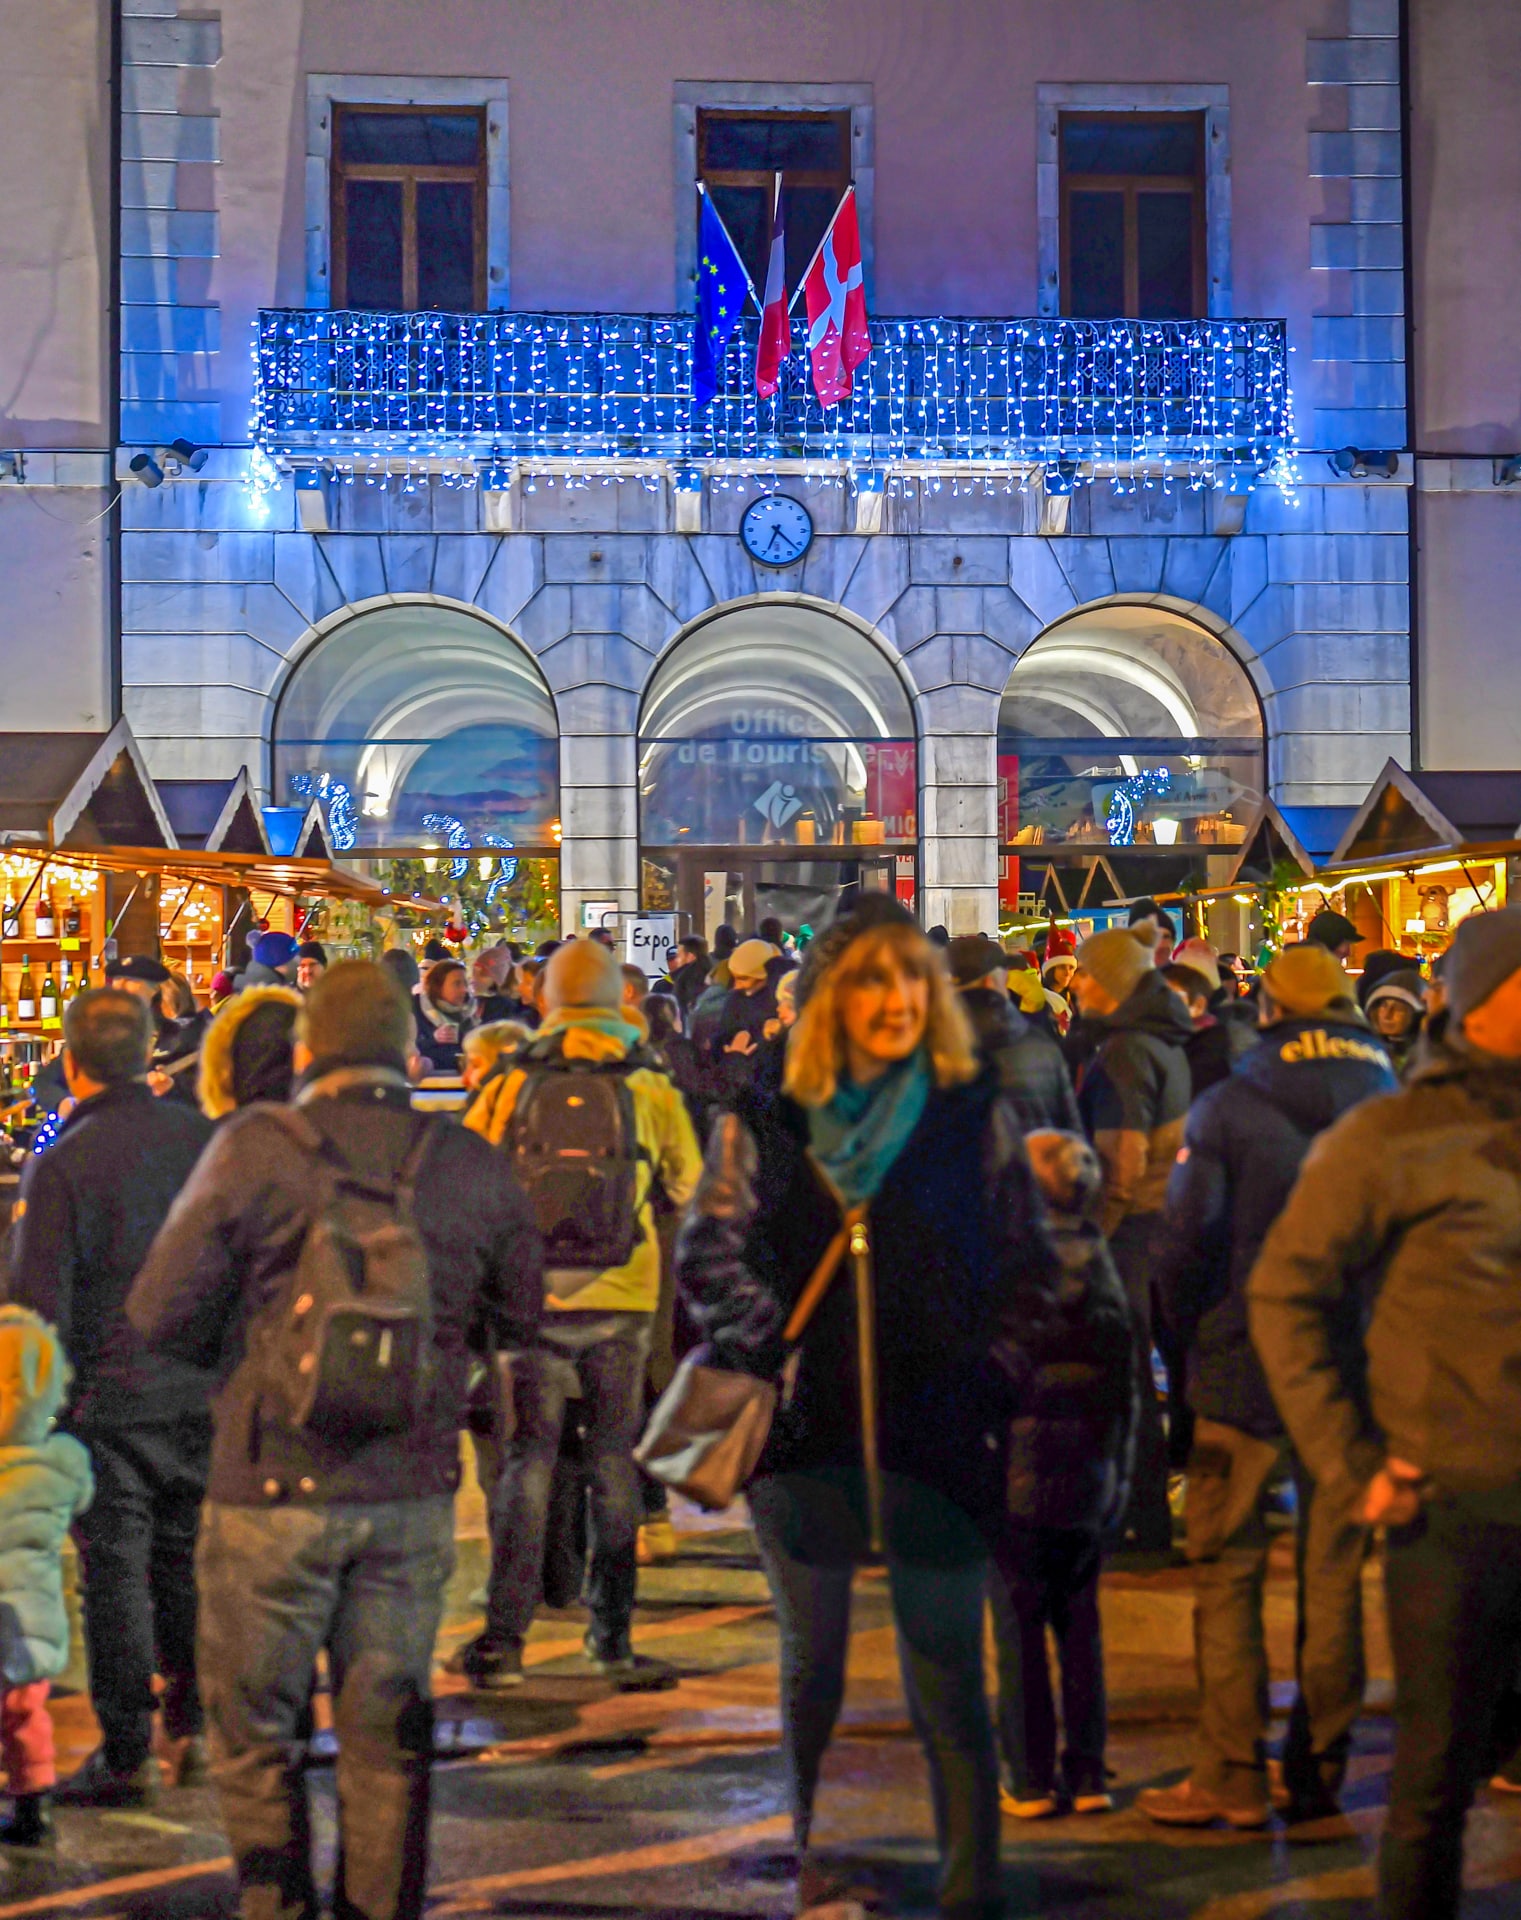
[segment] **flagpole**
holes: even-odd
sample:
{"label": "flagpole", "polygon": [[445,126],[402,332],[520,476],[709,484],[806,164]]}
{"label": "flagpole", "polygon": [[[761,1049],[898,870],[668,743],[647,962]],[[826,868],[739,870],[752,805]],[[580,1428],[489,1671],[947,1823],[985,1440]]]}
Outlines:
{"label": "flagpole", "polygon": [[721,213],[704,183],[699,181],[698,188],[699,194],[710,203],[714,215],[746,279],[747,292],[759,311],[764,311],[742,256],[729,231]]}
{"label": "flagpole", "polygon": [[800,279],[788,306],[789,317],[795,307],[799,296],[803,293],[807,280],[819,258],[824,246],[846,203],[856,191],[853,182],[847,189],[823,233],[814,254]]}

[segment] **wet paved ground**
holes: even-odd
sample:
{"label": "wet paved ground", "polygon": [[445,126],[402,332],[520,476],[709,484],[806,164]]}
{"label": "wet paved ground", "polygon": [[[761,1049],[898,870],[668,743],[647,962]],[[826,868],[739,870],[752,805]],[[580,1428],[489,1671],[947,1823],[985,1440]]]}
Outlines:
{"label": "wet paved ground", "polygon": [[[790,1856],[775,1732],[775,1634],[764,1586],[743,1532],[686,1532],[678,1561],[645,1574],[635,1643],[678,1664],[684,1679],[674,1693],[617,1697],[580,1661],[581,1615],[551,1614],[536,1628],[523,1692],[486,1702],[439,1676],[441,1735],[457,1754],[436,1768],[431,1914],[538,1920],[649,1915],[666,1920],[781,1920],[790,1913]],[[1105,1594],[1118,1809],[1110,1816],[1005,1826],[1009,1914],[1060,1920],[1267,1920],[1362,1920],[1371,1914],[1372,1868],[1387,1786],[1390,1726],[1378,1708],[1388,1689],[1376,1679],[1354,1760],[1345,1823],[1265,1836],[1163,1833],[1132,1809],[1137,1789],[1176,1778],[1188,1767],[1191,1692],[1186,1574],[1110,1575]],[[165,1791],[153,1812],[59,1814],[60,1847],[47,1861],[0,1857],[0,1920],[79,1914],[86,1920],[230,1920],[236,1905],[211,1791]],[[818,1838],[894,1914],[933,1911],[933,1863],[922,1762],[902,1716],[883,1583],[869,1574],[859,1582],[846,1721],[825,1773]],[[1467,1920],[1496,1920],[1521,1912],[1521,1803],[1485,1794],[1470,1824]],[[466,1538],[442,1655],[470,1630],[467,1596],[480,1577],[479,1544]],[[94,1741],[86,1704],[77,1695],[56,1703],[62,1762],[70,1766]],[[323,1847],[331,1854],[334,1774],[320,1767],[309,1776]],[[1288,1657],[1288,1596],[1280,1579],[1269,1610],[1276,1669]],[[1384,1665],[1375,1621],[1374,1671]]]}

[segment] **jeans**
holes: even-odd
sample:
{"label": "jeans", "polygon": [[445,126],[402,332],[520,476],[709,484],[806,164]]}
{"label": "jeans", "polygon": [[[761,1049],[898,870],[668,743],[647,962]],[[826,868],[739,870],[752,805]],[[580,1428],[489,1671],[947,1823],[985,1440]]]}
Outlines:
{"label": "jeans", "polygon": [[1172,1548],[1172,1519],[1168,1501],[1168,1445],[1152,1371],[1154,1320],[1151,1280],[1154,1240],[1160,1229],[1161,1215],[1133,1215],[1122,1221],[1111,1237],[1111,1250],[1125,1289],[1135,1335],[1135,1359],[1139,1405],[1131,1495],[1121,1530],[1128,1543],[1143,1551],[1166,1552]]}
{"label": "jeans", "polygon": [[332,1678],[340,1836],[333,1911],[336,1920],[419,1920],[425,1898],[432,1735],[431,1662],[454,1552],[452,1498],[440,1497],[384,1503],[266,1509],[206,1504],[196,1560],[201,1601],[200,1650],[220,1806],[239,1875],[241,1920],[318,1920],[301,1736],[317,1653],[326,1646]]}
{"label": "jeans", "polygon": [[1386,1569],[1389,1627],[1396,1674],[1396,1741],[1388,1816],[1380,1853],[1380,1910],[1386,1920],[1453,1920],[1459,1912],[1464,1824],[1477,1784],[1491,1774],[1518,1731],[1507,1710],[1521,1655],[1521,1527],[1479,1519],[1438,1495],[1409,1527],[1389,1530]]}
{"label": "jeans", "polygon": [[[197,1688],[195,1544],[208,1473],[212,1428],[209,1415],[129,1428],[78,1429],[78,1436],[90,1451],[96,1484],[94,1501],[73,1523],[80,1556],[90,1692],[108,1764],[122,1771],[134,1771],[150,1755],[154,1710],[162,1704],[165,1733],[176,1739],[201,1733],[204,1720]],[[162,1703],[154,1696],[154,1674],[164,1681]]]}
{"label": "jeans", "polygon": [[990,1589],[998,1657],[1000,1746],[1011,1789],[1018,1800],[1045,1798],[1057,1789],[1057,1726],[1046,1641],[1047,1626],[1055,1633],[1059,1657],[1065,1749],[1062,1756],[1062,1784],[1073,1795],[1104,1793],[1107,1707],[1098,1595],[1103,1550],[1097,1531],[1012,1525],[995,1552],[995,1570]]}
{"label": "jeans", "polygon": [[[1266,1743],[1269,1719],[1269,1675],[1263,1621],[1263,1596],[1271,1538],[1266,1521],[1266,1494],[1289,1455],[1286,1441],[1261,1439],[1200,1416],[1188,1472],[1187,1551],[1194,1568],[1196,1638],[1202,1695],[1195,1777],[1207,1788],[1255,1806],[1267,1802]],[[1297,1658],[1298,1693],[1284,1757],[1285,1782],[1294,1797],[1309,1801],[1338,1792],[1365,1685],[1361,1579],[1367,1531],[1301,1476]]]}
{"label": "jeans", "polygon": [[[942,1912],[992,1917],[1001,1914],[997,1765],[982,1668],[982,1627],[987,1579],[985,1560],[940,1567],[907,1562],[889,1553],[887,1568],[903,1683],[910,1716],[926,1755],[942,1869],[940,1896]],[[854,1566],[843,1554],[821,1561],[797,1557],[799,1541],[811,1533],[839,1538],[851,1530],[842,1502],[836,1516],[828,1488],[799,1475],[753,1481],[748,1502],[778,1617],[784,1752],[795,1835],[801,1852],[808,1846],[819,1773],[843,1701]]]}
{"label": "jeans", "polygon": [[540,1599],[552,1486],[567,1406],[579,1387],[583,1429],[583,1469],[589,1489],[592,1548],[588,1590],[594,1641],[600,1653],[625,1652],[637,1585],[637,1534],[642,1512],[638,1471],[631,1457],[643,1416],[644,1381],[652,1314],[566,1310],[548,1314],[534,1346],[511,1356],[516,1430],[508,1443],[492,1501],[492,1558],[484,1638],[494,1646],[521,1647]]}

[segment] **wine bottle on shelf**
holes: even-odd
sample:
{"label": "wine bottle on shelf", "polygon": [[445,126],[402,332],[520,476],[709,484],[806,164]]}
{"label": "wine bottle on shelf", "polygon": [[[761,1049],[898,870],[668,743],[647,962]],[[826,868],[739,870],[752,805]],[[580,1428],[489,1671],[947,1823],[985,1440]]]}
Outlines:
{"label": "wine bottle on shelf", "polygon": [[40,1006],[40,1018],[45,1022],[55,1020],[59,1017],[60,1002],[58,985],[50,968],[45,973],[41,991]]}
{"label": "wine bottle on shelf", "polygon": [[35,912],[35,927],[36,937],[40,940],[50,941],[56,937],[57,923],[52,891],[50,887],[40,895]]}
{"label": "wine bottle on shelf", "polygon": [[0,937],[8,940],[19,939],[21,935],[21,909],[12,892],[8,890],[3,905],[0,909]]}
{"label": "wine bottle on shelf", "polygon": [[35,983],[30,970],[29,956],[22,954],[22,971],[18,987],[16,1011],[18,1021],[28,1022],[37,1020],[37,1000]]}
{"label": "wine bottle on shelf", "polygon": [[72,896],[63,912],[63,936],[72,939],[80,937],[82,929],[82,912],[78,899]]}

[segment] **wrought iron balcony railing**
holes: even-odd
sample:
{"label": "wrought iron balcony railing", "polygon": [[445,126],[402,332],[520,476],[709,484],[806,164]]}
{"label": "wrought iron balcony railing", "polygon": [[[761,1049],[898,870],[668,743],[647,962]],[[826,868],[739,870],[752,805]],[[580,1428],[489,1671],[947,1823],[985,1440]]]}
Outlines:
{"label": "wrought iron balcony railing", "polygon": [[826,412],[814,397],[800,329],[775,398],[760,400],[752,382],[757,321],[751,318],[733,335],[721,367],[718,396],[700,412],[691,402],[692,320],[689,316],[506,313],[466,314],[269,310],[259,315],[254,439],[266,456],[287,464],[408,456],[478,460],[534,458],[595,462],[824,460],[883,465],[972,461],[1017,466],[1078,462],[1213,471],[1223,464],[1262,472],[1288,447],[1291,434],[1284,323],[1274,320],[883,319],[872,322],[872,355],[856,372],[854,398]]}

